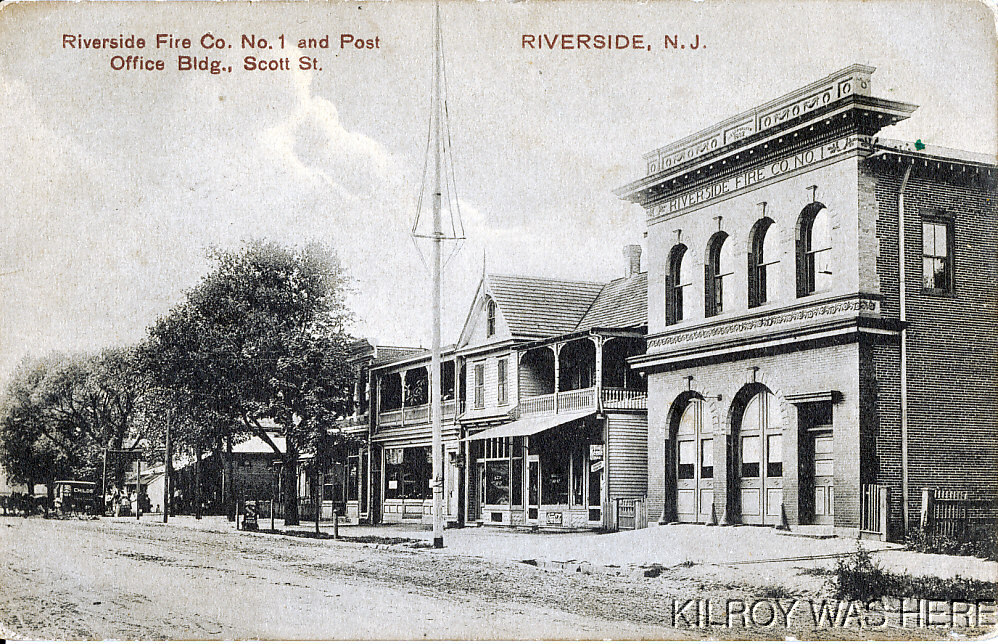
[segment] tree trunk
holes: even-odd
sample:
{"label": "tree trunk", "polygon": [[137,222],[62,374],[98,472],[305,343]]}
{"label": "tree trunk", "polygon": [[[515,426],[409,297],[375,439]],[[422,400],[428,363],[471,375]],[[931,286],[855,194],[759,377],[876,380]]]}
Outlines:
{"label": "tree trunk", "polygon": [[211,493],[210,504],[212,508],[211,514],[221,514],[224,509],[226,476],[225,471],[225,454],[223,438],[220,435],[215,441],[212,457],[215,478],[211,481],[210,485]]}
{"label": "tree trunk", "polygon": [[283,458],[284,473],[283,478],[284,513],[286,526],[299,526],[298,491],[298,476],[297,467],[299,454],[297,446],[291,437],[287,434],[286,441],[286,449]]}
{"label": "tree trunk", "polygon": [[194,510],[196,519],[201,519],[202,513],[202,477],[201,454],[201,447],[199,443],[196,447],[195,475],[194,490]]}
{"label": "tree trunk", "polygon": [[226,437],[226,483],[224,493],[227,516],[228,521],[236,521],[236,501],[234,491],[234,475],[232,445],[232,438],[230,432]]}
{"label": "tree trunk", "polygon": [[113,476],[114,484],[119,490],[124,490],[125,475],[126,469],[126,460],[125,455],[120,451],[123,447],[123,437],[118,436],[112,441],[113,449],[112,453],[114,460]]}

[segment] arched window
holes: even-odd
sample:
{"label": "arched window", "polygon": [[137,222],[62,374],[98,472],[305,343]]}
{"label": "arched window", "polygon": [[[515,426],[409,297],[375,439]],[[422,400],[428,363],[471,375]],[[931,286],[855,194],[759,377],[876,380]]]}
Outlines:
{"label": "arched window", "polygon": [[719,232],[713,235],[708,244],[707,259],[705,269],[705,315],[709,317],[719,314],[731,305],[731,295],[728,281],[728,277],[734,273],[734,261],[732,244],[726,243],[728,238],[727,233]]}
{"label": "arched window", "polygon": [[496,303],[490,299],[487,302],[487,336],[490,337],[496,334]]}
{"label": "arched window", "polygon": [[749,307],[755,307],[773,299],[774,290],[770,281],[775,278],[775,264],[779,262],[778,234],[773,221],[765,217],[755,224],[750,235],[750,248],[748,258],[748,267]]}
{"label": "arched window", "polygon": [[674,324],[687,317],[684,308],[684,289],[692,285],[693,280],[692,271],[692,260],[688,255],[686,246],[682,244],[675,245],[669,255],[669,264],[666,279],[666,324]]}
{"label": "arched window", "polygon": [[831,263],[831,228],[828,211],[824,205],[815,201],[802,211],[799,222],[797,240],[797,296],[801,297],[830,289],[832,276]]}

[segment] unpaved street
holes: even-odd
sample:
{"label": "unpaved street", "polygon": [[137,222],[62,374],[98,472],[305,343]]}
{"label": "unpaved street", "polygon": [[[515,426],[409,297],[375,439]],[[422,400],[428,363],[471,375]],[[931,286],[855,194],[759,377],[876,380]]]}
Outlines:
{"label": "unpaved street", "polygon": [[150,523],[25,520],[3,517],[0,530],[2,607],[0,621],[22,637],[51,639],[242,639],[407,638],[488,637],[492,638],[650,636],[667,637],[673,633],[645,624],[610,621],[613,616],[587,617],[553,608],[554,588],[537,603],[526,604],[524,595],[551,582],[552,575],[523,565],[521,570],[485,570],[474,561],[448,558],[445,566],[437,554],[258,535],[212,533]]}
{"label": "unpaved street", "polygon": [[[51,520],[4,517],[0,519],[0,624],[18,636],[36,639],[136,639],[531,638],[622,638],[747,637],[783,638],[778,623],[764,629],[672,629],[676,597],[757,596],[766,589],[699,580],[695,570],[681,567],[653,578],[554,572],[521,563],[479,559],[399,545],[374,546],[269,535],[199,530],[149,521],[138,523],[104,520]],[[810,636],[864,638],[872,634],[855,628],[821,631]],[[927,631],[907,633],[910,638],[933,635]]]}

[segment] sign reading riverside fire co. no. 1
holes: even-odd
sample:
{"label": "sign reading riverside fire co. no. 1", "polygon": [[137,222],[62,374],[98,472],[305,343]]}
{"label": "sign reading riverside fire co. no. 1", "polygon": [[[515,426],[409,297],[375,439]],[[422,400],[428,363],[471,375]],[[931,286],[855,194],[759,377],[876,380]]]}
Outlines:
{"label": "sign reading riverside fire co. no. 1", "polygon": [[650,214],[652,218],[671,215],[695,206],[703,206],[737,191],[785,174],[816,164],[857,149],[869,143],[869,137],[863,135],[851,134],[827,143],[794,153],[747,169],[727,178],[713,182],[696,189],[681,193],[654,207]]}

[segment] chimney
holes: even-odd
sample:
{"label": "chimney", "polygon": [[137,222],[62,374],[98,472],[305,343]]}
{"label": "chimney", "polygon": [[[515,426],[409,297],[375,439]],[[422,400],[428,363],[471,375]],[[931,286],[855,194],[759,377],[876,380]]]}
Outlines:
{"label": "chimney", "polygon": [[642,250],[640,245],[632,244],[624,246],[623,253],[627,260],[627,270],[626,277],[630,277],[640,272],[640,262]]}

